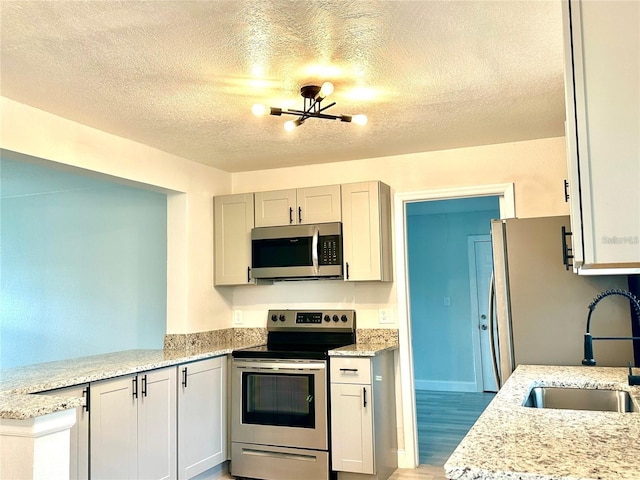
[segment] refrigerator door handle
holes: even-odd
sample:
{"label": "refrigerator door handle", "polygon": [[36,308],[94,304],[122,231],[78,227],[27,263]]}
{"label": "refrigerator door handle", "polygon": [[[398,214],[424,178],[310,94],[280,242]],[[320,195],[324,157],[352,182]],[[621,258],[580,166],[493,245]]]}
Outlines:
{"label": "refrigerator door handle", "polygon": [[497,356],[497,352],[495,344],[495,332],[497,324],[495,321],[494,303],[495,299],[495,282],[494,273],[492,269],[490,282],[488,306],[490,342],[490,351],[491,355],[494,379],[498,388],[502,388],[502,381],[499,369]]}

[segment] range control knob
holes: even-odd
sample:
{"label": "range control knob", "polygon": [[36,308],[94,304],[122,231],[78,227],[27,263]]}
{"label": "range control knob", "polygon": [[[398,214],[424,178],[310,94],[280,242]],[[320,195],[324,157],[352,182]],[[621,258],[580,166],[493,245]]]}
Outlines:
{"label": "range control knob", "polygon": [[276,314],[272,314],[271,316],[271,320],[275,322],[278,320],[276,319],[278,319]]}
{"label": "range control knob", "polygon": [[348,319],[347,316],[343,314],[341,317],[341,321],[345,323],[349,320]]}
{"label": "range control knob", "polygon": [[279,320],[282,322],[284,322],[286,319],[285,315],[283,314],[282,313],[279,317]]}
{"label": "range control knob", "polygon": [[329,315],[325,314],[327,315],[324,315],[324,321],[326,322],[330,322],[331,319]]}
{"label": "range control knob", "polygon": [[338,316],[337,315],[333,315],[332,319],[334,322],[338,322],[339,320]]}

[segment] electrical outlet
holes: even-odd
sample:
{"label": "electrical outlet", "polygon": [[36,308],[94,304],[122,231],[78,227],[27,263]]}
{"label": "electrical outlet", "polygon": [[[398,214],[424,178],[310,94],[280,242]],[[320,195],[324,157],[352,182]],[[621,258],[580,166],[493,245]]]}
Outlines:
{"label": "electrical outlet", "polygon": [[233,313],[233,324],[235,325],[239,325],[243,324],[243,319],[242,310],[234,310]]}
{"label": "electrical outlet", "polygon": [[393,317],[393,311],[390,309],[380,309],[379,312],[379,323],[382,324],[391,324],[394,322]]}

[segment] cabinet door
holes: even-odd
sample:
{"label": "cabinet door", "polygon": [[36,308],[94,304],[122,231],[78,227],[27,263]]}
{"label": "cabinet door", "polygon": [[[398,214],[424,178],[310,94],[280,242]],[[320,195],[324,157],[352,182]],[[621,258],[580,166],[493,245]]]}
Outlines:
{"label": "cabinet door", "polygon": [[[76,408],[76,423],[70,430],[70,461],[69,480],[83,480],[89,478],[89,411],[90,405]],[[89,400],[89,385],[85,384],[71,387],[53,390],[40,393],[43,395],[54,395],[74,397],[85,397],[88,404]]]}
{"label": "cabinet door", "polygon": [[178,476],[182,479],[191,478],[221,463],[226,460],[226,428],[227,424],[226,409],[226,357],[218,357],[179,366],[178,421]]}
{"label": "cabinet door", "polygon": [[[638,23],[640,16],[640,2],[619,2],[570,1],[564,3],[566,66],[567,105],[568,123],[575,121],[575,127],[568,125],[569,157],[576,156],[578,161],[570,163],[571,168],[579,168],[579,186],[573,185],[572,191],[574,198],[580,202],[582,245],[574,245],[574,249],[584,257],[583,274],[590,269],[620,269],[618,273],[640,273],[640,148],[640,47]],[[572,217],[577,209],[572,206]],[[573,240],[580,240],[580,233]],[[602,273],[615,273],[610,270]]]}
{"label": "cabinet door", "polygon": [[214,197],[214,243],[215,285],[244,285],[253,283],[250,277],[251,253],[251,230],[254,224],[254,213],[253,194],[239,194]]}
{"label": "cabinet door", "polygon": [[308,224],[335,222],[341,221],[341,192],[340,185],[334,185],[332,186],[327,186],[303,188],[297,190],[297,204],[298,206],[297,219],[299,223]]}
{"label": "cabinet door", "polygon": [[138,478],[143,479],[175,479],[177,472],[177,396],[176,383],[177,371],[176,366],[142,373],[138,376],[140,389],[138,397]]}
{"label": "cabinet door", "polygon": [[137,398],[138,392],[136,375],[119,378],[92,383],[90,388],[91,396],[91,424],[90,428],[91,474],[93,480],[102,479],[109,480],[116,479],[137,479]]}
{"label": "cabinet door", "polygon": [[296,199],[296,189],[283,190],[264,192],[257,192],[254,194],[255,202],[255,227],[291,225],[298,223],[298,215]]}
{"label": "cabinet door", "polygon": [[377,181],[342,185],[342,208],[344,263],[345,281],[354,281],[373,280],[390,281],[392,277],[391,259],[390,204],[390,191],[388,186]]}
{"label": "cabinet door", "polygon": [[332,468],[336,471],[370,474],[374,474],[372,403],[371,384],[345,384],[331,383]]}

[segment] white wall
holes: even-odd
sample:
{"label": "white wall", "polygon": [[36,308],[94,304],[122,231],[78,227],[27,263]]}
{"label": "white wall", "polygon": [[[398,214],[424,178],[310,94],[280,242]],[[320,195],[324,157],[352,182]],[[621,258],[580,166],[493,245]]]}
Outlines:
{"label": "white wall", "polygon": [[[530,141],[378,158],[339,163],[339,168],[332,168],[332,164],[305,166],[237,173],[232,176],[233,193],[274,190],[307,186],[336,184],[372,180],[380,180],[390,185],[394,194],[426,190],[492,184],[515,183],[516,216],[521,217],[550,216],[568,214],[568,205],[564,202],[562,181],[567,175],[564,137]],[[276,305],[280,308],[297,308],[309,305],[331,308],[354,308],[358,312],[358,326],[368,328],[398,328],[396,315],[393,324],[379,325],[378,310],[383,308],[397,311],[397,297],[395,283],[349,283],[325,281],[277,284],[273,286],[241,287],[230,289],[224,294],[234,308],[243,310],[244,326],[264,326],[265,312],[269,305]]]}
{"label": "white wall", "polygon": [[73,167],[111,177],[117,181],[168,193],[167,210],[168,233],[167,242],[167,333],[188,333],[228,327],[231,321],[231,307],[225,298],[213,289],[213,196],[231,192],[231,174],[94,129],[4,98],[0,96],[0,112],[2,120],[0,147],[49,161],[63,167]]}
{"label": "white wall", "polygon": [[341,163],[335,168],[328,164],[257,171],[232,174],[233,193],[238,193],[317,185],[324,185],[372,180],[380,180],[390,185],[396,193],[402,193],[444,188],[507,183],[515,183],[516,216],[521,217],[553,216],[569,214],[568,205],[564,202],[562,181],[567,175],[564,136],[546,139],[395,156],[375,158]]}

